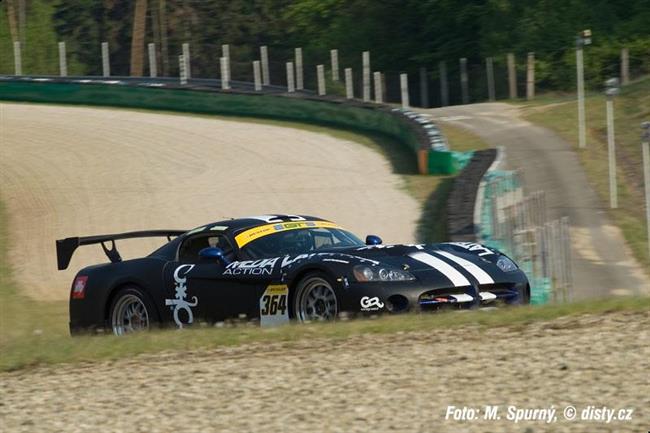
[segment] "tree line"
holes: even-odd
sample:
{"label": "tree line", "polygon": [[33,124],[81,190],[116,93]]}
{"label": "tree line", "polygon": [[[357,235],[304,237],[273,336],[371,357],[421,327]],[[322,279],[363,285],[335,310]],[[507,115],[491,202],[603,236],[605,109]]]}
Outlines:
{"label": "tree line", "polygon": [[490,55],[505,64],[505,54],[513,51],[522,62],[527,52],[535,52],[538,82],[545,88],[571,88],[574,79],[574,50],[576,33],[587,28],[592,30],[593,44],[585,54],[587,80],[594,86],[617,72],[620,50],[624,45],[630,49],[631,68],[639,73],[650,73],[650,0],[382,0],[165,0],[4,0],[0,21],[0,72],[13,72],[13,41],[20,41],[23,48],[23,69],[25,73],[56,74],[58,70],[57,41],[66,41],[70,74],[101,74],[100,43],[109,42],[112,72],[117,75],[142,75],[147,73],[146,43],[155,42],[159,72],[165,75],[177,74],[177,57],[184,41],[191,44],[193,76],[217,76],[221,44],[230,44],[234,78],[249,78],[251,61],[258,58],[259,45],[268,45],[277,70],[282,72],[283,62],[293,58],[293,47],[303,47],[306,64],[327,63],[330,48],[338,48],[342,66],[351,66],[360,71],[361,51],[371,50],[373,70],[413,72],[424,66],[435,75],[439,61],[448,61],[452,73],[459,57],[466,57],[470,65],[481,66]]}

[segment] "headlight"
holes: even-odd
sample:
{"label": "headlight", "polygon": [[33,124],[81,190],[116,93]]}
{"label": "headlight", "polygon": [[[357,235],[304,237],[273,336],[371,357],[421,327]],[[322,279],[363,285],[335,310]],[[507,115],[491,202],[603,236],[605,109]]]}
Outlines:
{"label": "headlight", "polygon": [[496,264],[503,272],[510,272],[518,269],[517,265],[510,259],[508,257],[504,256],[500,256]]}
{"label": "headlight", "polygon": [[353,268],[354,275],[357,281],[361,282],[378,281],[376,282],[389,281],[408,281],[416,279],[412,274],[406,271],[377,266],[378,267],[372,267],[364,265],[358,265]]}

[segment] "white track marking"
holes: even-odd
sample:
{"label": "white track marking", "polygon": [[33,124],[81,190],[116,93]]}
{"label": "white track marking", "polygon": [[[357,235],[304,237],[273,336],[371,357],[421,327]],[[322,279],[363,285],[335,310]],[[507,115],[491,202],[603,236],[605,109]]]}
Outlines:
{"label": "white track marking", "polygon": [[446,262],[427,253],[421,252],[410,253],[409,256],[434,268],[447,277],[454,285],[456,287],[471,286],[469,280],[453,267]]}
{"label": "white track marking", "polygon": [[480,284],[493,284],[494,280],[482,269],[477,265],[467,260],[450,253],[443,251],[436,251],[435,254],[440,255],[448,259],[453,261],[462,267],[475,277]]}

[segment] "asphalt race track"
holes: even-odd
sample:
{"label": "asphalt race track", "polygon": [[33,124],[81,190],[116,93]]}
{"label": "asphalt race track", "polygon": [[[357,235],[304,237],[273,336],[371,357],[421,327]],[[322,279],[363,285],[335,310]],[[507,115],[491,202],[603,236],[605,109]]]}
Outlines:
{"label": "asphalt race track", "polygon": [[[2,157],[0,161],[0,193],[8,210],[11,239],[10,263],[19,285],[31,296],[47,300],[67,300],[70,283],[79,267],[107,260],[97,245],[78,249],[67,271],[57,272],[54,241],[58,238],[148,229],[190,229],[202,224],[227,218],[278,212],[310,214],[333,220],[361,236],[371,233],[380,235],[388,242],[413,242],[416,222],[420,213],[419,204],[402,189],[402,180],[392,173],[388,162],[378,153],[359,144],[308,131],[254,123],[157,113],[92,108],[2,103],[0,107],[2,127]],[[117,243],[124,258],[149,253],[164,240],[143,239]]]}
{"label": "asphalt race track", "polygon": [[650,294],[650,282],[626,245],[621,230],[609,220],[606,210],[591,187],[576,155],[569,144],[554,133],[545,128],[534,125],[519,117],[519,111],[516,106],[503,103],[483,103],[418,111],[430,114],[434,120],[465,128],[481,137],[495,147],[502,146],[505,150],[506,168],[520,170],[527,192],[546,191],[548,219],[553,220],[565,216],[569,216],[573,259],[574,299],[615,295]]}

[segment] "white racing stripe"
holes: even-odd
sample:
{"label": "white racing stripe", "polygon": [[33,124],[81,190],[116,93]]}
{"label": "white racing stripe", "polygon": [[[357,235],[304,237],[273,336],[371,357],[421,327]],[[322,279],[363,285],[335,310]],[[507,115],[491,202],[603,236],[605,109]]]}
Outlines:
{"label": "white racing stripe", "polygon": [[408,255],[412,258],[428,265],[437,270],[447,277],[454,285],[456,287],[470,286],[471,285],[468,279],[452,266],[446,262],[427,253],[421,252],[415,252]]}
{"label": "white racing stripe", "polygon": [[449,296],[453,297],[458,302],[460,303],[465,302],[471,302],[475,299],[473,297],[467,294],[456,294],[452,295]]}
{"label": "white racing stripe", "polygon": [[450,253],[443,251],[436,251],[435,254],[440,255],[456,263],[461,266],[473,276],[481,284],[493,284],[494,280],[482,269],[477,265],[467,260]]}
{"label": "white racing stripe", "polygon": [[496,299],[497,299],[497,297],[494,293],[488,292],[480,292],[480,296],[481,300],[486,301],[490,301]]}

